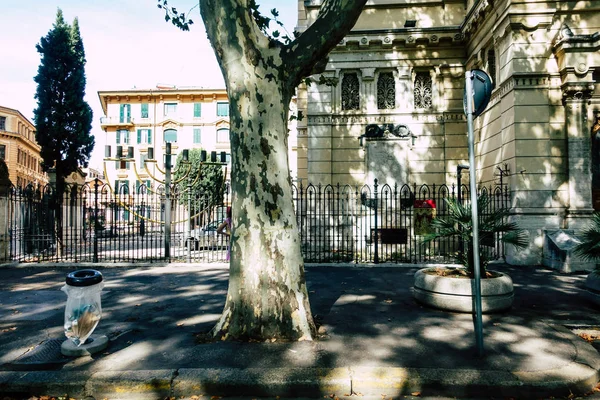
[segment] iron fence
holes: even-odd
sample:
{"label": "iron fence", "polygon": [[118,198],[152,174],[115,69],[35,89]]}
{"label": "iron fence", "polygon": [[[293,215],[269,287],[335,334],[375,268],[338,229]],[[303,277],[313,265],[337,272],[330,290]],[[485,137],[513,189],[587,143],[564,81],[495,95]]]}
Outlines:
{"label": "iron fence", "polygon": [[[68,185],[61,195],[50,186],[44,187],[11,188],[5,197],[0,197],[0,214],[5,214],[2,238],[0,242],[0,258],[6,261],[33,262],[51,261],[56,262],[224,262],[229,243],[226,236],[216,234],[217,226],[224,220],[226,205],[231,203],[228,189],[218,200],[202,193],[195,193],[190,190],[171,191],[168,203],[163,185],[152,188],[145,185],[120,186],[115,194],[111,186],[96,181],[82,186]],[[305,262],[328,263],[351,262],[362,263],[399,262],[416,263],[430,262],[449,263],[461,245],[457,239],[438,239],[425,246],[420,244],[421,235],[427,232],[429,219],[447,214],[445,199],[469,200],[468,187],[437,185],[423,185],[379,186],[376,180],[373,186],[324,185],[293,186],[293,196]],[[478,193],[492,196],[488,208],[479,212],[483,215],[508,207],[509,194],[507,186],[480,188]],[[492,257],[502,257],[504,249],[497,237],[493,243],[485,243]],[[171,205],[171,234],[165,237],[166,203]],[[168,245],[168,257],[165,250]]]}
{"label": "iron fence", "polygon": [[[455,185],[387,185],[379,186],[376,179],[373,186],[315,185],[301,186],[294,191],[297,215],[305,262],[329,263],[336,262],[379,263],[383,262],[402,263],[451,263],[462,244],[458,238],[437,239],[426,245],[421,244],[422,235],[430,232],[429,221],[436,216],[443,217],[449,215],[445,199],[455,199],[467,205],[470,196],[468,186],[461,185],[460,189]],[[478,195],[488,195],[491,199],[485,210],[479,210],[481,218],[500,209],[508,207],[510,195],[507,186],[494,186],[478,188]],[[496,236],[493,241],[482,243],[491,259],[505,255],[500,237]]]}

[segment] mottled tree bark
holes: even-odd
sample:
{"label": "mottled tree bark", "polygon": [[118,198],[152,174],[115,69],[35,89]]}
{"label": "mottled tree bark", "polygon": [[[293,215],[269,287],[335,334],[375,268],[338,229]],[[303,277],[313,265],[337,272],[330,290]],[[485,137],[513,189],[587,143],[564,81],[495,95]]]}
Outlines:
{"label": "mottled tree bark", "polygon": [[210,39],[222,69],[230,102],[233,212],[232,247],[229,287],[224,312],[211,333],[219,339],[252,340],[313,340],[315,328],[310,309],[304,274],[304,266],[293,203],[288,158],[288,116],[289,104],[297,86],[345,35],[352,27],[358,18],[366,0],[325,0],[322,6],[320,16],[310,28],[292,42],[284,45],[264,35],[253,18],[247,0],[201,0],[201,13]]}

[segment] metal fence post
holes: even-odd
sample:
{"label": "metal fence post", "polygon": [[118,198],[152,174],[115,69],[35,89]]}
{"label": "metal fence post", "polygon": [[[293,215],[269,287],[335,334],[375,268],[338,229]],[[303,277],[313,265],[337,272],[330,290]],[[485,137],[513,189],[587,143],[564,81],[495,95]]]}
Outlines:
{"label": "metal fence post", "polygon": [[166,144],[165,161],[165,219],[164,232],[165,236],[164,241],[164,255],[165,259],[170,260],[171,236],[171,186],[171,143],[167,142]]}
{"label": "metal fence post", "polygon": [[189,218],[186,224],[186,233],[187,237],[185,239],[184,243],[187,243],[187,262],[191,264],[191,249],[194,244],[195,247],[195,243],[192,239],[191,227],[192,221],[191,197],[192,183],[188,177],[187,188],[187,196],[188,210]]}
{"label": "metal fence post", "polygon": [[98,224],[99,226],[98,219],[98,192],[99,180],[100,179],[96,178],[94,184],[94,232],[93,255],[93,262],[96,263],[98,262]]}
{"label": "metal fence post", "polygon": [[374,181],[374,227],[374,263],[377,264],[379,263],[378,244],[378,194],[377,190],[378,186],[378,181],[376,178]]}

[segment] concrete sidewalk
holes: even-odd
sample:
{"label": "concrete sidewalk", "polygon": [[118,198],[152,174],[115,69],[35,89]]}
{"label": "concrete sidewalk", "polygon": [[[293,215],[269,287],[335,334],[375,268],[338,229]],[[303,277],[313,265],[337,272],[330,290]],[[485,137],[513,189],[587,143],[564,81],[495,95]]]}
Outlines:
{"label": "concrete sidewalk", "polygon": [[515,284],[515,305],[509,312],[484,316],[485,358],[476,357],[472,316],[429,309],[416,304],[411,296],[412,277],[417,268],[386,267],[309,267],[306,274],[313,312],[323,337],[319,341],[294,343],[196,343],[195,334],[210,330],[222,310],[227,289],[228,271],[226,264],[104,268],[96,266],[104,275],[106,285],[103,295],[103,317],[96,332],[110,337],[109,348],[96,356],[67,359],[60,355],[65,294],[60,291],[69,268],[47,266],[0,268],[0,394],[26,398],[33,394],[103,399],[211,396],[266,396],[318,398],[329,395],[397,398],[405,395],[492,398],[537,398],[585,394],[599,382],[600,357],[594,347],[572,332],[591,332],[600,327],[600,314],[583,298],[581,286],[586,275],[562,275],[540,268],[498,265],[493,268],[510,274]]}

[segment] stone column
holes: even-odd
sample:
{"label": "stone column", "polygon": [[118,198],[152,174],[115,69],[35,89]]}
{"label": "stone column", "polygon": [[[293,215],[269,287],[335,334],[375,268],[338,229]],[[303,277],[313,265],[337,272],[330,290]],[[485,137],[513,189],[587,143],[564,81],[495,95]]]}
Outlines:
{"label": "stone column", "polygon": [[377,95],[375,79],[375,68],[361,68],[362,84],[361,96],[360,105],[360,111],[368,113],[377,113],[377,102],[376,104]]}
{"label": "stone column", "polygon": [[593,90],[593,85],[584,83],[582,84],[563,84],[563,103],[565,107],[565,118],[567,146],[569,205],[567,212],[567,222],[570,229],[579,230],[593,212],[592,201],[591,149],[590,136],[587,115],[587,103]]}
{"label": "stone column", "polygon": [[411,78],[411,72],[410,67],[404,66],[397,68],[398,78],[399,83],[397,93],[396,92],[398,108],[403,112],[411,110],[414,103],[413,98]]}

